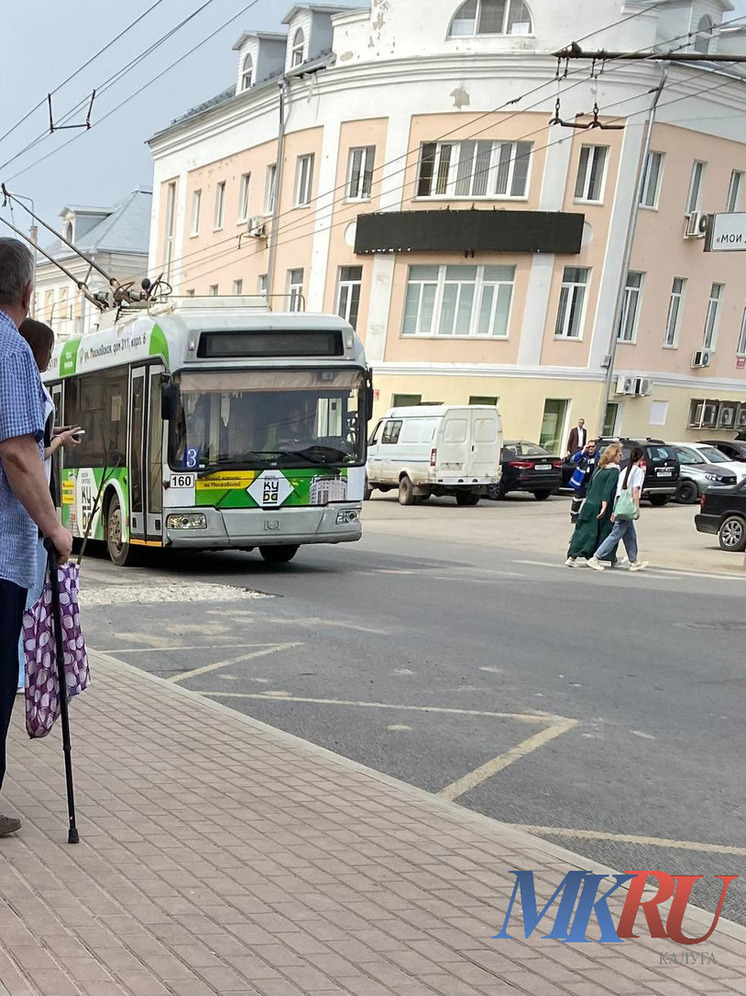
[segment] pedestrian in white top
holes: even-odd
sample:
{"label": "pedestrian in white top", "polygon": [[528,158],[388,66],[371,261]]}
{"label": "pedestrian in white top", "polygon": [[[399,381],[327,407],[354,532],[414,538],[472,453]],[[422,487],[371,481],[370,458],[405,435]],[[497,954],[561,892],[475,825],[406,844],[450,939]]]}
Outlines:
{"label": "pedestrian in white top", "polygon": [[621,540],[624,544],[630,563],[630,571],[635,572],[645,569],[649,564],[639,559],[638,544],[635,522],[640,512],[640,501],[644,485],[645,469],[641,464],[644,458],[644,451],[639,447],[635,447],[631,453],[627,468],[619,476],[615,509],[611,519],[614,524],[610,534],[587,563],[593,570],[605,570],[601,561],[609,557]]}

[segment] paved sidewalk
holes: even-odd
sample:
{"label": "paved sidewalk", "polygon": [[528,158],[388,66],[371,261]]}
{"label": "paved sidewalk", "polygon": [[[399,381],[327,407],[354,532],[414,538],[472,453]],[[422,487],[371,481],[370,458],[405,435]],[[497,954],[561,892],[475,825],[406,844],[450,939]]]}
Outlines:
{"label": "paved sidewalk", "polygon": [[[94,684],[72,707],[81,845],[67,846],[63,773],[58,740],[28,742],[17,710],[6,799],[25,817],[22,835],[0,841],[0,994],[122,996],[212,996],[216,994],[406,996],[435,993],[447,996],[606,996],[612,994],[683,996],[746,993],[746,930],[724,922],[704,947],[716,965],[662,965],[660,955],[696,950],[642,939],[617,946],[491,940],[502,925],[512,887],[511,869],[535,869],[538,888],[548,897],[568,869],[593,866],[564,850],[416,790],[105,657],[93,656]],[[686,929],[695,932],[698,917],[690,917]]]}

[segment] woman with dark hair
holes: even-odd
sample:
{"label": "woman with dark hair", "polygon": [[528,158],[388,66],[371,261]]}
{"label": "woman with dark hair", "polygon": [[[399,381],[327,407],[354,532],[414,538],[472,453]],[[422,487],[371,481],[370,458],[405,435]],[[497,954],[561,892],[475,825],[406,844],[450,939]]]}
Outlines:
{"label": "woman with dark hair", "polygon": [[611,518],[613,525],[612,531],[600,545],[593,556],[588,562],[588,566],[595,570],[605,570],[604,566],[600,561],[606,559],[614,550],[619,542],[623,541],[630,563],[630,571],[636,572],[647,568],[647,562],[639,561],[638,545],[635,522],[640,512],[640,500],[644,486],[645,470],[643,465],[644,451],[639,447],[633,447],[627,467],[619,476],[616,501]]}
{"label": "woman with dark hair", "polygon": [[[51,483],[51,458],[55,451],[62,446],[75,446],[80,442],[75,433],[80,431],[81,427],[62,431],[54,429],[55,406],[46,388],[42,385],[45,401],[44,459],[47,481]],[[19,325],[19,332],[29,344],[40,373],[45,373],[51,361],[54,345],[54,333],[50,327],[39,321],[27,318]],[[46,569],[47,553],[40,539],[38,553],[38,568],[36,585],[28,590],[26,609],[30,608],[40,596],[43,589]],[[22,637],[19,646],[19,673],[18,692],[22,691],[25,684],[25,656]]]}
{"label": "woman with dark hair", "polygon": [[574,568],[580,563],[586,563],[611,531],[611,509],[619,475],[619,464],[623,449],[619,443],[611,443],[601,456],[597,470],[593,476],[585,501],[579,515],[565,565]]}

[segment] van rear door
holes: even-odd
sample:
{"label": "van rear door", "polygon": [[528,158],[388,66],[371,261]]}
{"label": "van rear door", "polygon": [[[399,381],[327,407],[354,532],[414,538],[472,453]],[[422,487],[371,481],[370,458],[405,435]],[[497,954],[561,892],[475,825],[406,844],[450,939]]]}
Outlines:
{"label": "van rear door", "polygon": [[468,463],[472,429],[471,422],[471,412],[466,408],[449,410],[444,415],[438,436],[437,449],[437,478],[462,477],[466,472],[466,468]]}
{"label": "van rear door", "polygon": [[497,477],[499,473],[499,464],[500,450],[502,444],[500,418],[497,410],[485,408],[473,410],[471,414],[471,442],[468,465],[466,471],[468,477],[473,478]]}

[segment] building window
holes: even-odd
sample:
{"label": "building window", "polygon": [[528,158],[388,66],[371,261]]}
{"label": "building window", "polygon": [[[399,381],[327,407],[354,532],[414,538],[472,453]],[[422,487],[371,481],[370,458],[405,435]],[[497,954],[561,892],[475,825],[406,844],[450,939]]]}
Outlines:
{"label": "building window", "polygon": [[644,274],[640,272],[629,271],[627,277],[625,288],[623,305],[620,324],[617,337],[620,342],[635,343],[639,317],[641,294]]}
{"label": "building window", "polygon": [[344,266],[339,268],[337,304],[337,314],[348,322],[353,328],[357,329],[362,277],[362,266]]}
{"label": "building window", "polygon": [[241,82],[240,90],[244,91],[251,87],[253,83],[253,61],[251,55],[247,54],[243,61],[242,67]]}
{"label": "building window", "polygon": [[46,290],[44,297],[44,320],[50,323],[54,320],[54,290]]}
{"label": "building window", "polygon": [[713,32],[713,21],[708,15],[703,15],[700,20],[697,27],[697,31],[694,42],[694,48],[695,52],[708,55]]}
{"label": "building window", "polygon": [[531,15],[524,0],[466,0],[456,12],[449,30],[449,37],[473,36],[480,34],[531,34],[533,30]]}
{"label": "building window", "polygon": [[421,150],[417,195],[421,197],[449,197],[526,198],[532,143],[519,142],[465,141],[454,143],[422,143]]}
{"label": "building window", "polygon": [[165,228],[165,263],[166,279],[170,279],[173,258],[175,234],[176,194],[176,182],[171,182],[167,184],[166,197]]}
{"label": "building window", "polygon": [[67,287],[60,288],[59,299],[58,320],[69,320],[72,316],[71,309],[69,305],[69,291]]}
{"label": "building window", "polygon": [[298,312],[303,310],[303,292],[304,270],[301,268],[287,270],[287,294],[289,301],[288,311]]}
{"label": "building window", "polygon": [[560,338],[577,339],[581,338],[585,310],[586,292],[590,274],[590,268],[564,267],[559,306],[555,329],[555,336]]}
{"label": "building window", "polygon": [[199,236],[202,193],[201,189],[193,191],[192,195],[191,222],[190,233],[192,237]]}
{"label": "building window", "polygon": [[74,242],[74,230],[72,221],[67,221],[65,225],[64,236],[67,242]]}
{"label": "building window", "polygon": [[498,396],[469,396],[469,405],[474,405],[497,406],[499,401]]}
{"label": "building window", "polygon": [[214,228],[216,231],[222,229],[224,224],[225,204],[225,199],[226,181],[220,181],[216,187],[215,197]]}
{"label": "building window", "polygon": [[746,308],[743,314],[737,349],[737,355],[741,356],[746,355]]}
{"label": "building window", "polygon": [[392,397],[391,407],[395,408],[402,407],[412,407],[419,406],[422,401],[422,395],[406,394],[393,394]]}
{"label": "building window", "polygon": [[208,292],[210,296],[218,296],[219,285],[215,284],[217,285],[210,285],[209,288]]}
{"label": "building window", "polygon": [[305,60],[305,38],[303,30],[300,27],[295,33],[293,38],[291,54],[291,68],[297,67],[303,64]]}
{"label": "building window", "polygon": [[575,200],[597,203],[602,201],[605,181],[605,176],[608,147],[597,145],[584,145],[581,149],[575,192]]}
{"label": "building window", "polygon": [[243,292],[243,279],[237,279],[233,281],[232,290],[233,295],[241,295]]}
{"label": "building window", "polygon": [[186,296],[189,298],[194,298],[195,296],[195,292],[194,288],[191,288],[186,290]]}
{"label": "building window", "polygon": [[731,174],[727,198],[726,209],[727,212],[738,212],[740,204],[740,196],[743,177],[743,171],[733,170]]}
{"label": "building window", "polygon": [[602,434],[604,437],[615,436],[617,433],[617,429],[620,407],[618,403],[614,402],[609,402],[606,407]]}
{"label": "building window", "polygon": [[664,347],[675,348],[678,344],[678,340],[683,310],[683,304],[686,282],[684,278],[674,277],[673,282],[664,337]]}
{"label": "building window", "polygon": [[723,295],[724,285],[717,283],[713,283],[708,303],[703,340],[703,348],[713,350],[715,347],[719,327],[720,307]]}
{"label": "building window", "polygon": [[567,399],[547,399],[545,403],[539,445],[552,453],[560,453],[565,433],[565,426],[569,404]]}
{"label": "building window", "polygon": [[243,223],[248,222],[249,212],[250,173],[246,173],[241,176],[239,191],[239,203],[238,222]]}
{"label": "building window", "polygon": [[257,293],[262,296],[266,297],[268,293],[268,274],[262,274],[258,277],[257,284]]}
{"label": "building window", "polygon": [[314,167],[314,154],[309,154],[298,157],[296,171],[295,200],[295,206],[297,207],[310,205],[312,194]]}
{"label": "building window", "polygon": [[265,194],[265,214],[270,215],[274,214],[276,203],[277,169],[277,163],[268,166],[267,171]]}
{"label": "building window", "polygon": [[687,213],[691,213],[699,209],[700,198],[706,163],[699,161],[695,161],[692,170],[686,208]]}
{"label": "building window", "polygon": [[508,332],[515,274],[515,266],[451,266],[425,265],[410,267],[405,306],[403,335],[416,335],[508,337]]}
{"label": "building window", "polygon": [[367,200],[371,199],[372,183],[372,177],[374,168],[375,150],[374,146],[350,148],[349,161],[347,195],[349,200]]}
{"label": "building window", "polygon": [[658,207],[658,200],[663,168],[663,153],[657,152],[649,152],[646,161],[642,190],[640,201],[641,206],[654,209]]}

